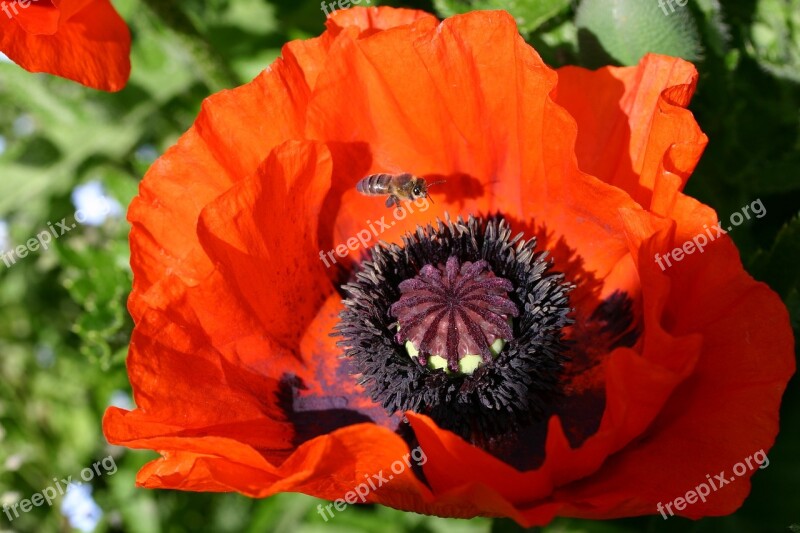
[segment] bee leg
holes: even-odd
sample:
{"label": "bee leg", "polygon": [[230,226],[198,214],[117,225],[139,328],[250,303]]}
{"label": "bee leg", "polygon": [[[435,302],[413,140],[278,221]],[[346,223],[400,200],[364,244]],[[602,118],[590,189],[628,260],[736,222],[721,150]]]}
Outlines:
{"label": "bee leg", "polygon": [[399,202],[397,197],[394,195],[390,195],[387,199],[385,203],[385,204],[387,208],[391,208],[394,204],[399,206]]}

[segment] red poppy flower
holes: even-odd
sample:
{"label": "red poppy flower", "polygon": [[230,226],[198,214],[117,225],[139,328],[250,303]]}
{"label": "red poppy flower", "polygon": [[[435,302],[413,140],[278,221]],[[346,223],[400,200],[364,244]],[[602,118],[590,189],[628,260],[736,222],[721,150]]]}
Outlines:
{"label": "red poppy flower", "polygon": [[0,50],[16,63],[30,72],[46,72],[70,79],[87,86],[108,91],[118,91],[124,87],[130,74],[130,34],[126,25],[108,0],[10,0],[0,3]]}
{"label": "red poppy flower", "polygon": [[[519,35],[512,18],[504,12],[477,12],[439,22],[423,12],[382,8],[338,11],[320,38],[286,44],[281,58],[249,84],[208,97],[195,124],[148,172],[129,211],[134,286],[128,306],[136,322],[127,365],[138,409],[108,409],[103,430],[111,444],[156,450],[163,456],[138,472],[139,486],[200,491],[234,491],[260,498],[288,490],[332,500],[344,498],[444,516],[509,516],[523,525],[544,524],[557,515],[602,518],[648,514],[748,457],[752,464],[739,478],[700,501],[669,509],[686,517],[734,512],[749,492],[749,478],[777,435],[780,398],[794,368],[792,336],[786,310],[772,290],[746,275],[732,241],[724,235],[662,270],[654,259],[708,231],[717,221],[714,211],[681,192],[708,140],[685,108],[695,88],[697,72],[681,59],[650,55],[633,68],[551,70]],[[426,178],[430,196],[388,211],[382,199],[359,194],[355,184],[367,174],[404,172]]]}

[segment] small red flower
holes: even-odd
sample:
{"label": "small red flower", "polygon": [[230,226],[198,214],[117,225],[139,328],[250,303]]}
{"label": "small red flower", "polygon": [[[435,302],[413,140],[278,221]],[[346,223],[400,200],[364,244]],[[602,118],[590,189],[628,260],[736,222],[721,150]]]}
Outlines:
{"label": "small red flower", "polygon": [[128,28],[108,0],[12,0],[3,2],[0,8],[0,50],[21,67],[32,72],[46,72],[70,79],[87,86],[108,91],[119,91],[126,85],[130,72],[130,34]]}
{"label": "small red flower", "polygon": [[[128,305],[136,323],[127,365],[138,409],[108,409],[103,429],[111,444],[156,450],[163,456],[143,467],[136,480],[143,487],[237,492],[260,498],[288,490],[336,500],[420,447],[427,458],[366,492],[365,501],[441,516],[509,516],[523,525],[545,524],[556,515],[601,518],[649,514],[702,481],[774,443],[781,395],[794,370],[793,341],[786,310],[774,292],[745,273],[731,240],[724,236],[663,271],[654,260],[717,223],[714,211],[680,192],[708,142],[686,107],[698,81],[694,66],[679,59],[650,55],[633,68],[551,70],[521,38],[512,18],[504,12],[477,12],[439,22],[423,12],[380,8],[338,11],[320,38],[287,43],[281,58],[248,85],[208,97],[194,126],[148,172],[129,211],[134,286]],[[401,213],[357,192],[355,183],[368,174],[406,172],[446,182],[429,191],[436,204],[409,203]],[[750,470],[734,483],[677,513],[693,518],[734,512],[749,492]]]}

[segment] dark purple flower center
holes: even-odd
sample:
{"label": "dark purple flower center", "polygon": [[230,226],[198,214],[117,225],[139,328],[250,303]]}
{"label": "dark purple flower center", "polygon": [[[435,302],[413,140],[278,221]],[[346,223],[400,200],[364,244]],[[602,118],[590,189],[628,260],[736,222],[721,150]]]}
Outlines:
{"label": "dark purple flower center", "polygon": [[508,318],[520,315],[517,307],[509,298],[508,293],[514,289],[513,283],[492,273],[486,260],[459,262],[458,258],[450,256],[445,265],[424,265],[418,275],[399,283],[401,298],[390,307],[390,315],[397,318],[399,327],[396,340],[405,346],[412,357],[418,354],[420,364],[440,368],[446,366],[449,371],[470,374],[481,364],[489,363],[506,342],[514,338]]}
{"label": "dark purple flower center", "polygon": [[551,403],[560,397],[564,365],[567,359],[562,329],[572,323],[569,293],[574,285],[564,280],[564,274],[552,271],[547,251],[537,251],[535,239],[526,240],[521,233],[514,236],[506,220],[499,215],[486,219],[472,217],[440,220],[403,236],[403,244],[382,243],[373,249],[351,281],[342,287],[345,294],[340,322],[332,333],[353,365],[351,371],[373,400],[391,414],[412,411],[430,416],[442,428],[452,431],[477,444],[543,419]]}

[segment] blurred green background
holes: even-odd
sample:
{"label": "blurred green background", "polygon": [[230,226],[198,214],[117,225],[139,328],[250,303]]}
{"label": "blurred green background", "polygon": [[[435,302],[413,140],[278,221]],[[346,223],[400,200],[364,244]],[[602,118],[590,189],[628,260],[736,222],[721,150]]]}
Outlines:
{"label": "blurred green background", "polygon": [[[286,531],[477,532],[523,531],[510,520],[445,520],[377,507],[352,507],[327,523],[316,513],[317,499],[288,493],[260,501],[232,494],[201,494],[135,489],[136,470],[156,454],[110,447],[101,434],[100,421],[107,406],[132,404],[124,363],[132,322],[124,307],[131,282],[124,211],[149,164],[191,125],[205,95],[246,82],[278,56],[285,41],[319,35],[325,19],[318,0],[182,0],[112,0],[133,32],[132,75],[128,88],[117,94],[103,94],[51,76],[30,74],[7,62],[0,62],[0,254],[66,217],[69,225],[76,208],[95,209],[100,194],[107,195],[107,216],[76,228],[8,268],[0,261],[0,504],[13,503],[81,470],[111,454],[119,471],[94,478],[82,504],[89,515],[82,524],[57,501],[52,507],[39,507],[10,522],[0,513],[0,531],[71,531],[75,525],[92,531],[173,532],[193,531],[238,532]],[[795,333],[800,322],[800,219],[800,0],[729,1],[693,0],[685,6],[653,0],[510,0],[437,0],[412,2],[372,2],[419,8],[445,16],[474,9],[509,9],[525,37],[551,65],[634,64],[646,50],[678,55],[695,61],[702,76],[691,108],[711,142],[686,191],[716,209],[722,219],[760,198],[768,213],[731,231],[748,272],[777,290],[790,309]],[[752,494],[736,515],[695,521],[655,516],[605,522],[557,519],[544,532],[724,531],[800,531],[800,394],[793,378],[782,408],[782,431],[769,456],[771,465],[754,476]]]}

